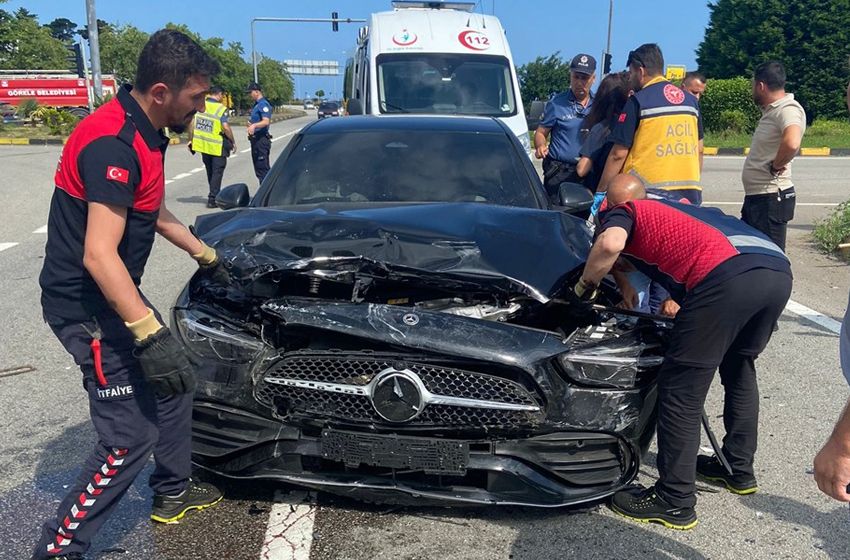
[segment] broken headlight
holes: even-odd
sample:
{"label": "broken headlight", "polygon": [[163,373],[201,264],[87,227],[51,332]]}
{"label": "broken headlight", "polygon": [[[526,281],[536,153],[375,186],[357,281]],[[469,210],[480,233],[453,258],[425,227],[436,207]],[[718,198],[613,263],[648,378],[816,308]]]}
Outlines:
{"label": "broken headlight", "polygon": [[192,352],[202,358],[232,364],[244,364],[249,363],[270,347],[261,340],[239,329],[228,322],[221,319],[194,309],[175,309],[174,314],[177,329],[184,346]]}
{"label": "broken headlight", "polygon": [[663,349],[660,344],[645,342],[639,328],[623,328],[614,324],[602,324],[580,329],[571,335],[567,341],[570,347],[569,351],[558,356],[558,360],[570,378],[582,384],[612,388],[634,388],[641,374],[655,369],[663,363]]}

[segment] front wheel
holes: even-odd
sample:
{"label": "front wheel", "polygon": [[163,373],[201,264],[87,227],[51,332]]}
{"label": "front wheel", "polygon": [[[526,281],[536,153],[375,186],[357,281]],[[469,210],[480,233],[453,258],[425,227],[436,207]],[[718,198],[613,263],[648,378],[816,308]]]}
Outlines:
{"label": "front wheel", "polygon": [[72,107],[65,110],[72,115],[81,119],[85,118],[90,114],[88,108],[78,107]]}

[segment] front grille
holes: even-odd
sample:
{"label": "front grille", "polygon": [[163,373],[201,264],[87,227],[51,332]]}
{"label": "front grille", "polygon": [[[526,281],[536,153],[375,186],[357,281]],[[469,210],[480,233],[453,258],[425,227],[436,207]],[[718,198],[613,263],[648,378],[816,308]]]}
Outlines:
{"label": "front grille", "polygon": [[260,378],[255,388],[255,396],[259,402],[271,408],[280,419],[287,419],[295,415],[309,415],[353,422],[386,423],[373,406],[366,389],[379,373],[388,369],[405,370],[415,375],[427,391],[435,396],[467,400],[460,404],[453,401],[445,404],[427,403],[419,415],[403,424],[409,426],[516,428],[535,426],[543,420],[542,404],[519,383],[500,377],[455,367],[403,360],[393,356],[341,355],[301,352],[282,356]]}

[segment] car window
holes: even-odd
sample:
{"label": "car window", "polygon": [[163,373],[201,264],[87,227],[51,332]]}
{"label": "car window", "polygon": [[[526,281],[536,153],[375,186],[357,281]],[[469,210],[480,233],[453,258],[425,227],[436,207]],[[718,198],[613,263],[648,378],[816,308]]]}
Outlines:
{"label": "car window", "polygon": [[474,202],[533,208],[538,208],[533,185],[525,172],[521,156],[504,133],[491,133],[414,131],[407,129],[395,131],[364,131],[328,134],[310,134],[299,137],[270,190],[267,200],[270,206],[317,203],[331,201],[348,202]]}
{"label": "car window", "polygon": [[336,103],[332,103],[328,102],[329,103],[322,103],[319,107],[320,110],[336,110],[338,109],[338,105]]}

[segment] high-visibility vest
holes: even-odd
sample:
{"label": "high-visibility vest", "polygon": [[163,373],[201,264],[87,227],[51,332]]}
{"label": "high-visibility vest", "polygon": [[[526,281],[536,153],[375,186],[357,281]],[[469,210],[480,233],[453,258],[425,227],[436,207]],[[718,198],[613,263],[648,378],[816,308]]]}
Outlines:
{"label": "high-visibility vest", "polygon": [[640,90],[634,93],[632,103],[637,103],[639,110],[639,120],[632,147],[624,164],[623,173],[629,173],[640,178],[646,187],[664,190],[701,189],[700,182],[698,129],[699,125],[699,110],[696,99],[659,76],[651,81]]}
{"label": "high-visibility vest", "polygon": [[215,156],[221,156],[223,151],[223,139],[221,118],[226,110],[226,106],[220,103],[207,99],[204,113],[197,113],[194,117],[192,147],[194,151]]}

